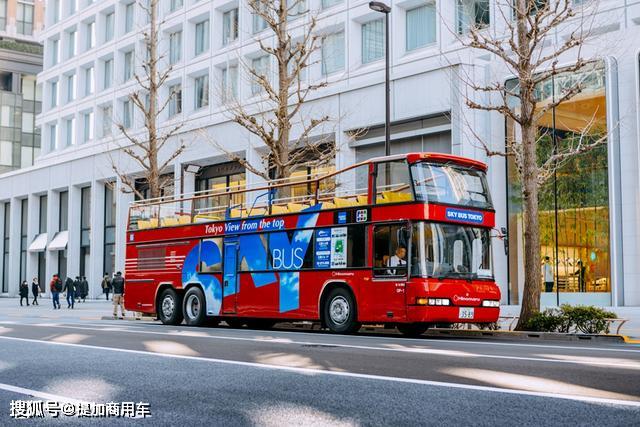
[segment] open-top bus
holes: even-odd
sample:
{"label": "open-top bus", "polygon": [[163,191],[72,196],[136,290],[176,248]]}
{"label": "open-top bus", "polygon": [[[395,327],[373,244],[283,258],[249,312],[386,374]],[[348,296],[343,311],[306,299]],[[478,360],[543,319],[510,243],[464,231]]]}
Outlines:
{"label": "open-top bus", "polygon": [[411,153],[372,159],[326,175],[244,188],[228,188],[163,199],[138,201],[131,204],[127,232],[125,306],[127,310],[155,314],[165,324],[199,325],[223,320],[232,327],[268,328],[281,321],[317,321],[334,332],[347,333],[357,330],[363,323],[393,325],[406,335],[419,335],[431,326],[463,322],[490,323],[498,320],[500,293],[492,275],[491,234],[495,219],[483,163],[455,156],[432,153]]}

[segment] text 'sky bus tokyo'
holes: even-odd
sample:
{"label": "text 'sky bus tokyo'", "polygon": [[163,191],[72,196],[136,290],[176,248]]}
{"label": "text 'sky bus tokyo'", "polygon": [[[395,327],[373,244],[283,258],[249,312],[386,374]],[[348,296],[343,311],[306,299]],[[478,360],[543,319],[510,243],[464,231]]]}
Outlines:
{"label": "text 'sky bus tokyo'", "polygon": [[347,333],[357,330],[364,323],[395,325],[403,334],[416,335],[433,326],[462,322],[489,323],[498,320],[500,292],[493,278],[490,233],[494,225],[494,212],[485,177],[486,166],[479,162],[455,156],[431,153],[414,153],[373,159],[321,177],[305,177],[303,181],[274,182],[256,188],[229,188],[165,200],[136,201],[130,208],[126,255],[126,309],[157,315],[163,323],[196,325],[224,320],[233,327],[269,328],[279,321],[318,321],[334,332]]}

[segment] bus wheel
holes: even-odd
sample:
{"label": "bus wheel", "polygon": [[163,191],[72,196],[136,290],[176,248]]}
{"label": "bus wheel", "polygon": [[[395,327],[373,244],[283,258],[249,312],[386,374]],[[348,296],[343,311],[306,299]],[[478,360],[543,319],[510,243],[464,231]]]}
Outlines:
{"label": "bus wheel", "polygon": [[417,337],[421,335],[429,328],[429,324],[415,323],[411,323],[409,324],[399,324],[396,326],[399,332],[404,335],[410,337]]}
{"label": "bus wheel", "polygon": [[272,328],[275,324],[277,322],[275,322],[268,320],[257,319],[253,320],[247,321],[247,325],[249,329],[264,330],[268,330]]}
{"label": "bus wheel", "polygon": [[206,315],[206,304],[203,292],[199,287],[195,286],[189,289],[186,293],[183,300],[183,311],[185,323],[190,326],[201,326],[204,322]]}
{"label": "bus wheel", "polygon": [[360,328],[360,324],[356,320],[356,306],[355,301],[350,292],[342,288],[334,288],[329,294],[323,307],[324,315],[324,319],[327,326],[332,332],[339,333],[351,333],[356,331]]}
{"label": "bus wheel", "polygon": [[177,325],[181,323],[183,319],[182,306],[182,300],[173,288],[167,288],[161,294],[158,312],[159,317],[163,324],[170,325]]}

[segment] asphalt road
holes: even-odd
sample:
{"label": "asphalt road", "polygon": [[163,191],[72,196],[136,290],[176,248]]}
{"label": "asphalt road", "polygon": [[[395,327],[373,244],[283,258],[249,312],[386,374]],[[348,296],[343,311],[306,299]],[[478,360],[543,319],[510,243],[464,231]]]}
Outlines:
{"label": "asphalt road", "polygon": [[[236,330],[227,328],[166,327],[154,322],[99,320],[110,309],[103,303],[87,303],[74,310],[51,310],[48,306],[15,308],[16,300],[0,300],[0,425],[53,424],[102,425],[438,425],[636,425],[640,416],[640,346],[571,343],[537,343],[449,339],[409,339],[368,334],[345,336],[314,332]],[[152,416],[146,419],[50,418],[26,421],[9,418],[10,401],[20,399],[95,402],[149,402]]]}

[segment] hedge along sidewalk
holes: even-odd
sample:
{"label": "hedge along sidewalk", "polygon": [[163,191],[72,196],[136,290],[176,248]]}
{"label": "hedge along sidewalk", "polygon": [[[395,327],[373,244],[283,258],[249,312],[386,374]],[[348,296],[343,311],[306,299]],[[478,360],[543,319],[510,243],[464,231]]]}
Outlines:
{"label": "hedge along sidewalk", "polygon": [[526,340],[561,341],[582,341],[612,343],[617,343],[640,344],[640,340],[635,340],[622,334],[592,334],[570,333],[548,332],[491,330],[469,329],[460,329],[434,328],[428,330],[424,336],[435,337],[477,338],[488,338],[510,340]]}

